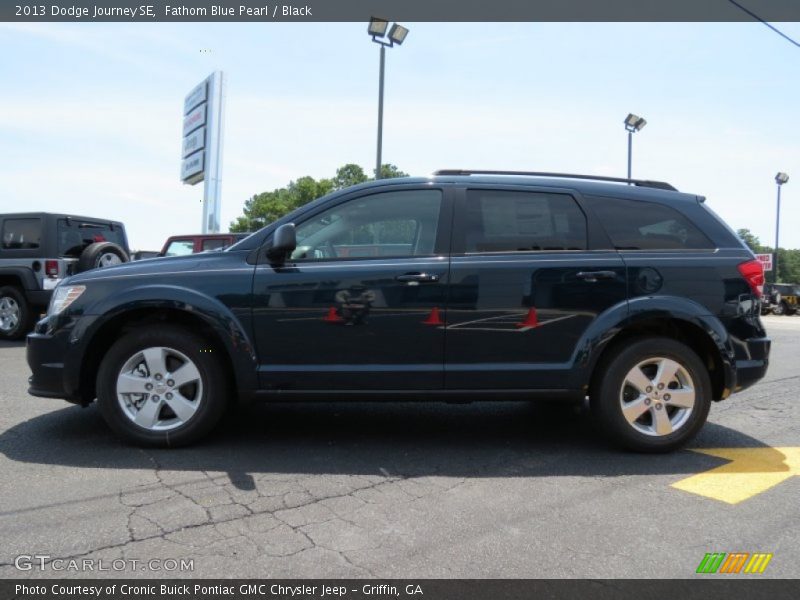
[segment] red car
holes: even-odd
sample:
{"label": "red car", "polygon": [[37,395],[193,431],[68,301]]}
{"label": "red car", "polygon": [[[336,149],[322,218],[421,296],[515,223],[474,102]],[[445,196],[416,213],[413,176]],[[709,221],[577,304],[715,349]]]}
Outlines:
{"label": "red car", "polygon": [[223,249],[249,236],[251,233],[217,233],[213,234],[203,234],[171,236],[166,241],[158,256],[178,256],[208,251]]}

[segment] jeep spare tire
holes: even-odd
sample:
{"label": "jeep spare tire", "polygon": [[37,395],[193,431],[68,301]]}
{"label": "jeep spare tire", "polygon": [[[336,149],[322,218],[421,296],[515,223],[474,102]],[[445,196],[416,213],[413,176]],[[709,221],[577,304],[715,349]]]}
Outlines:
{"label": "jeep spare tire", "polygon": [[127,262],[130,260],[128,255],[123,248],[118,245],[111,242],[97,242],[91,244],[84,249],[79,258],[77,265],[77,271],[81,272],[93,269],[114,266]]}

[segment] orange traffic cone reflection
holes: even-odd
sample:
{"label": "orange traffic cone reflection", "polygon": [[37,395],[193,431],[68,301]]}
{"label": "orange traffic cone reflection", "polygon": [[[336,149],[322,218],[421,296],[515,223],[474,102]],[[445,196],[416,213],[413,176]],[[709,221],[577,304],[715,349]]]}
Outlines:
{"label": "orange traffic cone reflection", "polygon": [[421,323],[428,325],[432,325],[437,326],[444,325],[444,322],[441,320],[439,308],[438,307],[434,307],[428,317]]}
{"label": "orange traffic cone reflection", "polygon": [[333,323],[338,323],[343,322],[344,319],[338,315],[335,307],[331,307],[328,311],[327,315],[323,319],[323,321]]}
{"label": "orange traffic cone reflection", "polygon": [[535,307],[531,307],[524,321],[516,324],[516,328],[534,328],[538,326],[538,319],[536,309]]}

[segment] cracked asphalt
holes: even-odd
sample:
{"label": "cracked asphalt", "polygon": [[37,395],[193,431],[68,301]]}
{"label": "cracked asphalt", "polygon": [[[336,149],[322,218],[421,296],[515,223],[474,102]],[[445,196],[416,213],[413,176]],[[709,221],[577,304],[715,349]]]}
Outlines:
{"label": "cracked asphalt", "polygon": [[[687,450],[664,456],[642,456],[609,449],[583,409],[545,403],[399,404],[277,404],[258,406],[229,417],[207,442],[192,448],[153,451],[123,445],[106,428],[97,410],[26,395],[28,371],[22,344],[0,343],[0,578],[175,576],[164,571],[76,572],[16,569],[15,557],[36,554],[68,559],[194,559],[194,569],[179,576],[213,578],[223,577],[536,578],[586,577],[690,578],[706,552],[774,552],[764,577],[800,577],[800,477],[794,477],[735,506],[672,488],[669,484],[727,462]],[[693,448],[800,446],[800,317],[766,317],[765,322],[774,343],[768,377],[757,386],[712,407],[710,419]]]}

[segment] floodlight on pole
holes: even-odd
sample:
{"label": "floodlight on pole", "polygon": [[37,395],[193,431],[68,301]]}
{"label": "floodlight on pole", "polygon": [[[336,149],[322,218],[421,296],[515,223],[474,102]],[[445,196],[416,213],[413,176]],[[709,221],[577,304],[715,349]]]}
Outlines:
{"label": "floodlight on pole", "polygon": [[385,55],[386,48],[396,45],[402,45],[409,32],[407,28],[394,22],[388,32],[388,40],[385,39],[389,21],[379,18],[371,17],[367,33],[372,37],[372,41],[380,45],[379,95],[378,113],[377,144],[375,176],[376,180],[381,178],[382,154],[383,105],[384,89]]}
{"label": "floodlight on pole", "polygon": [[781,186],[789,181],[789,176],[783,172],[778,172],[775,177],[775,181],[777,185],[777,198],[776,221],[775,248],[773,263],[773,282],[778,283],[778,262],[780,211],[781,199]]}
{"label": "floodlight on pole", "polygon": [[388,21],[378,18],[372,17],[369,24],[368,29],[368,34],[372,36],[382,37],[385,36],[388,25]]}
{"label": "floodlight on pole", "polygon": [[639,131],[646,125],[647,121],[643,118],[631,113],[624,119],[625,128],[628,133],[627,179],[630,180],[632,176],[632,134]]}

